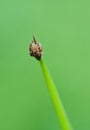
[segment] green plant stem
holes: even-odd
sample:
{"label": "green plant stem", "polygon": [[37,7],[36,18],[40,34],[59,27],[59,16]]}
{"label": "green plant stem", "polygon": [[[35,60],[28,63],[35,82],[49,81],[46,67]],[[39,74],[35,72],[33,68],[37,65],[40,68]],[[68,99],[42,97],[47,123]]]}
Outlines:
{"label": "green plant stem", "polygon": [[64,108],[62,104],[61,99],[60,99],[57,91],[54,83],[49,72],[46,64],[45,63],[44,59],[41,59],[40,62],[41,67],[44,75],[44,77],[46,81],[48,88],[49,91],[53,102],[55,108],[59,119],[60,125],[61,123],[62,130],[72,130],[72,128],[70,124],[66,114],[64,110]]}

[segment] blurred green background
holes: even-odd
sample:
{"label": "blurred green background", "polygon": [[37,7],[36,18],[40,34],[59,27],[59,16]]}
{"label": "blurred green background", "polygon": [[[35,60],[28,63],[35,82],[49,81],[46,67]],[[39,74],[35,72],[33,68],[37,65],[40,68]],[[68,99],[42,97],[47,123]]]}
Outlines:
{"label": "blurred green background", "polygon": [[56,85],[64,106],[70,121],[72,125],[75,130],[90,130],[90,1],[84,0],[67,0],[62,1],[58,0],[14,0],[16,1],[8,0],[0,0],[0,130],[60,130],[59,123],[49,95],[49,93],[43,77],[39,62],[29,56],[29,45],[32,40],[32,34],[34,33],[39,41],[42,43],[44,50],[44,57],[46,61],[54,81]]}

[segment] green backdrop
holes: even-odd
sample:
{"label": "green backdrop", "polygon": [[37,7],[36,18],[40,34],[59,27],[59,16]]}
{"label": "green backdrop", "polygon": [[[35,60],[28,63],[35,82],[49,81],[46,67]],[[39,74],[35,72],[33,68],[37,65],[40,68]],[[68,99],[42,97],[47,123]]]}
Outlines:
{"label": "green backdrop", "polygon": [[72,125],[75,130],[90,130],[90,1],[88,0],[63,0],[65,1],[57,0],[4,0],[0,0],[0,130],[60,130],[59,123],[49,95],[48,90],[43,77],[40,66],[39,62],[29,56],[29,45],[32,40],[32,33],[36,34],[37,39],[42,43],[44,50],[44,57],[46,61],[63,103],[65,109]]}

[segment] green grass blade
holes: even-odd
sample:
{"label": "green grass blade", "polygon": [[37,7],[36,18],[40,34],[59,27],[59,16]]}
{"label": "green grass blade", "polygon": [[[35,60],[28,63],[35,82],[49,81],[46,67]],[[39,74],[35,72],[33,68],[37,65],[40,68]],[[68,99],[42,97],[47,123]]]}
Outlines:
{"label": "green grass blade", "polygon": [[55,84],[54,84],[50,74],[44,60],[42,59],[41,58],[40,63],[41,67],[44,75],[44,77],[46,81],[48,88],[49,91],[53,102],[55,108],[59,119],[60,125],[61,123],[62,130],[72,130],[72,128],[66,114],[63,106],[60,98],[59,97],[58,93],[56,89]]}

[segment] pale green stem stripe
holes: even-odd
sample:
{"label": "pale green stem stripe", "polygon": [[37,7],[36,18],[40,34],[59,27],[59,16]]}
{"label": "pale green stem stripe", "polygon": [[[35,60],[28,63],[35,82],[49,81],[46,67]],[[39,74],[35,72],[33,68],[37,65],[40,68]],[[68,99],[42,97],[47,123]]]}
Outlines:
{"label": "pale green stem stripe", "polygon": [[62,130],[72,130],[72,128],[68,119],[64,110],[64,108],[60,99],[57,91],[54,82],[53,84],[53,80],[52,80],[49,72],[44,60],[42,59],[41,58],[40,63],[41,67],[46,81],[50,94],[55,108],[59,119],[60,125],[61,123]]}

